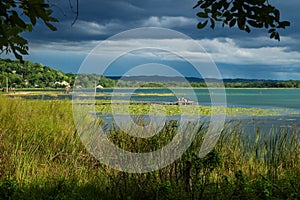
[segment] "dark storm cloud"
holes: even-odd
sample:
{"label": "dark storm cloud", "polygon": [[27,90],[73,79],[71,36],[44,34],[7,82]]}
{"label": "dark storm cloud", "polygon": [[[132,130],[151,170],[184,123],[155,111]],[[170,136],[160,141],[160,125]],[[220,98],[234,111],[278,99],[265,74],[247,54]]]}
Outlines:
{"label": "dark storm cloud", "polygon": [[[180,17],[189,20],[194,20],[193,23],[188,23],[189,27],[186,30],[195,28],[197,24],[196,21],[195,12],[192,8],[194,4],[194,0],[182,1],[177,0],[169,1],[170,0],[160,1],[154,0],[148,1],[104,0],[91,0],[79,1],[79,14],[78,21],[71,27],[72,22],[76,15],[72,12],[68,2],[64,0],[56,3],[55,12],[55,16],[61,21],[57,24],[58,30],[57,32],[51,32],[40,23],[36,28],[35,32],[25,35],[32,40],[49,40],[53,41],[64,40],[80,41],[85,40],[101,40],[125,30],[147,26],[166,26],[166,28],[176,28],[177,24],[179,29],[184,26],[180,20],[178,21],[174,20],[174,17]],[[165,17],[173,17],[172,24],[168,24],[146,23],[154,19],[158,21],[166,21]],[[75,1],[73,1],[73,10],[75,10]],[[98,27],[98,32],[90,33],[95,29],[97,30]]]}
{"label": "dark storm cloud", "polygon": [[[184,33],[195,39],[222,37],[227,37],[236,39],[240,41],[244,38],[255,38],[261,36],[265,38],[265,41],[261,41],[241,44],[242,47],[260,47],[266,45],[274,45],[274,41],[268,39],[267,30],[255,30],[254,28],[250,34],[240,31],[235,28],[223,28],[218,26],[213,32],[209,27],[199,31],[196,27],[198,20],[196,16],[198,9],[192,9],[196,1],[194,0],[149,0],[145,1],[135,0],[91,0],[79,1],[79,14],[78,21],[71,27],[72,22],[75,18],[75,14],[70,7],[68,0],[53,2],[55,15],[61,22],[57,24],[58,32],[51,32],[41,24],[37,26],[35,32],[26,35],[32,42],[43,41],[64,41],[68,40],[73,41],[77,41],[102,40],[120,32],[130,29],[148,26],[156,26],[175,29]],[[299,27],[297,21],[299,5],[298,0],[293,0],[286,2],[280,0],[272,1],[282,11],[281,15],[283,19],[293,20],[292,27],[285,31],[281,31],[282,36],[298,37]],[[76,1],[72,0],[73,10],[76,10]],[[297,49],[298,44],[289,48]],[[279,46],[285,45],[281,43]]]}
{"label": "dark storm cloud", "polygon": [[[254,78],[257,76],[261,78],[272,76],[279,79],[283,79],[291,77],[295,78],[300,77],[299,71],[300,67],[300,34],[299,35],[300,25],[298,22],[300,5],[299,0],[290,0],[288,1],[276,0],[269,1],[273,4],[281,11],[281,16],[283,20],[290,20],[293,25],[285,30],[280,30],[281,37],[281,42],[269,39],[269,35],[266,29],[252,29],[250,34],[241,31],[236,28],[223,28],[218,24],[214,31],[208,27],[202,30],[197,30],[197,24],[199,20],[196,15],[199,9],[192,9],[197,0],[148,0],[144,1],[138,0],[89,0],[79,1],[79,14],[78,19],[72,27],[71,25],[76,16],[70,7],[68,0],[53,0],[55,15],[60,21],[57,25],[58,31],[52,32],[39,22],[32,33],[24,34],[30,40],[31,52],[33,52],[34,60],[43,62],[41,58],[43,50],[45,55],[50,52],[54,59],[56,54],[59,55],[55,61],[55,67],[60,65],[66,66],[71,60],[71,56],[77,56],[82,52],[89,52],[100,41],[126,30],[143,27],[159,27],[168,28],[179,31],[201,42],[217,63],[222,63],[221,66],[222,73],[229,77],[249,77]],[[78,67],[81,63],[78,61],[68,64]],[[68,60],[64,60],[63,52],[68,55]],[[168,35],[159,35],[160,38],[168,38]],[[75,0],[71,0],[73,7],[75,11]],[[47,64],[51,65],[54,61],[47,60]],[[147,33],[138,35],[147,38]]]}
{"label": "dark storm cloud", "polygon": [[[272,65],[238,65],[222,63],[217,63],[218,68],[223,78],[239,78],[254,79],[287,80],[293,80],[291,79],[299,80],[300,78],[300,69],[292,65],[288,66]],[[300,64],[299,62],[298,65]]]}

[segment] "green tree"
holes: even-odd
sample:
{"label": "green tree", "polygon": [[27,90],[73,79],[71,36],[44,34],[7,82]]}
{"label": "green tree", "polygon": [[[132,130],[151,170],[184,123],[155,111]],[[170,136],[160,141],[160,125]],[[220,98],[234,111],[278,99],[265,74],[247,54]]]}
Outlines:
{"label": "green tree", "polygon": [[202,19],[198,24],[198,28],[201,29],[205,27],[210,21],[210,28],[214,29],[216,22],[221,23],[223,27],[227,26],[232,27],[237,27],[241,30],[249,33],[253,27],[256,28],[263,28],[267,29],[269,34],[270,34],[270,38],[280,41],[280,37],[278,29],[284,29],[289,26],[290,26],[290,22],[286,21],[281,21],[280,12],[278,9],[269,3],[269,0],[199,0],[197,4],[193,8],[200,8],[202,12],[198,12],[197,16]]}
{"label": "green tree", "polygon": [[58,81],[61,82],[66,81],[72,85],[76,76],[76,75],[71,73],[65,74],[62,72],[43,65],[38,63],[32,63],[26,60],[23,64],[19,61],[13,61],[9,59],[0,59],[0,67],[1,71],[0,76],[0,88],[5,86],[6,82],[6,78],[8,78],[9,84],[15,87],[34,87],[35,85],[39,85],[39,87],[54,87],[54,83]]}
{"label": "green tree", "polygon": [[52,17],[53,10],[50,7],[49,1],[45,0],[23,0],[19,1],[15,0],[0,0],[0,51],[8,53],[12,52],[18,60],[22,60],[22,55],[28,54],[28,41],[20,35],[22,32],[29,31],[33,31],[32,27],[36,24],[37,19],[41,19],[50,30],[55,31],[56,27],[51,23],[59,21],[56,18]]}

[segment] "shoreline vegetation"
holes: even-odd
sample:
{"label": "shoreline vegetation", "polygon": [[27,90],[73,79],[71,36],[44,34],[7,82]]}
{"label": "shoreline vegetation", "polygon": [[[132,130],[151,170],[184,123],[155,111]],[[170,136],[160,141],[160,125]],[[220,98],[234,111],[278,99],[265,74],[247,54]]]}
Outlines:
{"label": "shoreline vegetation", "polygon": [[[197,155],[206,134],[207,126],[187,127],[197,133],[190,147],[177,161],[166,167],[156,171],[138,174],[121,172],[110,168],[97,160],[88,152],[82,143],[76,130],[72,117],[72,100],[26,100],[19,98],[10,98],[0,95],[0,193],[1,199],[300,199],[300,127],[272,129],[265,133],[258,129],[250,136],[237,124],[226,124],[214,149],[203,158],[199,158]],[[109,140],[121,148],[134,152],[147,152],[161,148],[170,142],[178,130],[178,122],[172,121],[165,125],[158,134],[148,139],[132,137],[117,129],[111,129],[108,135]],[[92,117],[88,119],[96,124],[101,123],[96,119]]]}
{"label": "shoreline vegetation", "polygon": [[[15,88],[14,92],[29,92],[27,93],[34,92],[65,92],[65,89],[63,88]],[[258,87],[240,88],[226,88],[226,87],[223,89],[234,90],[300,90],[300,88],[291,87],[291,88],[282,87],[274,88],[270,88],[266,87],[262,88]],[[164,89],[164,87],[141,87],[143,88],[137,87],[106,87],[108,88],[98,89],[97,90],[97,91],[101,91],[118,89],[150,89],[157,90]],[[192,88],[182,87],[169,87],[165,89],[185,89],[189,90],[196,89],[208,89],[207,87],[196,87]],[[209,89],[220,89],[219,87],[213,87]],[[9,91],[8,93],[13,93],[13,91]],[[3,92],[2,90],[2,93],[6,93],[5,91]],[[93,87],[89,89],[94,89]],[[1,90],[0,93],[1,95]]]}
{"label": "shoreline vegetation", "polygon": [[[8,59],[0,59],[0,86],[4,92],[6,87],[11,88],[16,91],[21,90],[32,90],[31,88],[38,90],[65,89],[64,88],[73,86],[75,82],[75,87],[91,88],[95,87],[95,83],[104,87],[105,88],[130,88],[134,87],[151,88],[192,88],[208,88],[203,78],[187,77],[177,77],[155,76],[137,76],[127,77],[107,76],[92,74],[82,74],[66,73],[38,63],[33,63],[29,61],[24,61],[24,63]],[[267,80],[245,79],[225,79],[221,80],[210,78],[206,79],[210,85],[214,85],[214,87],[221,87],[223,81],[225,88],[300,88],[300,80]]]}

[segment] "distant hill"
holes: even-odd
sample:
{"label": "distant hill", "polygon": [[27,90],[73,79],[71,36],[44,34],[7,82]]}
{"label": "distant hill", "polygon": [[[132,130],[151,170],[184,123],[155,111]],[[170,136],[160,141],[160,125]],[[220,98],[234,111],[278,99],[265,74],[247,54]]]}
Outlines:
{"label": "distant hill", "polygon": [[[133,81],[137,81],[156,82],[181,82],[185,81],[194,82],[204,82],[204,80],[203,78],[191,77],[181,77],[177,76],[173,77],[167,76],[162,76],[155,75],[151,76],[106,76],[106,77],[111,79],[114,80]],[[255,79],[243,79],[239,78],[237,79],[225,79],[221,80],[225,83],[229,83],[244,82],[280,82],[280,80],[275,80]],[[220,80],[212,78],[208,78],[205,80],[210,81],[220,81]]]}
{"label": "distant hill", "polygon": [[[204,79],[195,77],[180,77],[158,76],[127,76],[123,77],[117,76],[107,76],[107,78],[117,81],[121,80],[121,84],[124,82],[130,82],[134,83],[139,82],[146,82],[163,83],[162,85],[169,83],[169,85],[174,84],[172,85],[179,86],[183,86],[183,82],[187,81],[194,87],[206,87]],[[253,79],[244,79],[238,78],[240,79],[223,79],[224,86],[230,88],[255,88],[253,87],[260,88],[300,88],[300,81],[296,80],[290,80],[286,81],[280,80],[275,80]],[[212,78],[209,78],[205,81],[212,82],[220,82],[221,80],[216,79]],[[152,85],[157,85],[156,83]]]}
{"label": "distant hill", "polygon": [[[33,63],[29,61],[22,63],[8,59],[0,59],[0,88],[6,87],[6,80],[8,83],[9,87],[24,88],[31,88],[36,87],[40,88],[51,87],[49,88],[65,87],[67,82],[70,86],[73,86],[77,74],[70,73],[66,73],[38,63]],[[106,88],[116,87],[191,87],[206,87],[206,83],[202,78],[192,77],[185,77],[187,78],[180,77],[158,76],[126,76],[122,77],[118,76],[112,76],[104,77],[103,75],[91,74],[82,74],[76,78],[76,82],[77,86],[88,87],[94,87],[96,82]],[[250,79],[225,79],[223,80],[225,87],[232,88],[300,88],[300,81],[293,80],[285,81],[270,80]],[[220,82],[220,80],[214,79],[205,79],[211,82]]]}

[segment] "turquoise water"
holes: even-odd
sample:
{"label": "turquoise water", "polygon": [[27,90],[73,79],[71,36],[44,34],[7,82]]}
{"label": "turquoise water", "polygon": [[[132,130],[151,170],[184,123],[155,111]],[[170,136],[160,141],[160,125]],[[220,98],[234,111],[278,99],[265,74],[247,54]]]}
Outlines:
{"label": "turquoise water", "polygon": [[[275,108],[279,108],[300,109],[300,89],[226,89],[226,93],[227,105],[230,107],[246,107]],[[201,105],[209,105],[211,102],[210,95],[207,89],[162,89],[159,88],[155,89],[139,89],[135,90],[131,89],[106,89],[97,91],[97,94],[102,94],[100,93],[109,94],[115,93],[115,99],[128,99],[130,96],[130,100],[142,101],[157,102],[162,102],[177,101],[177,97],[184,97],[196,101]],[[173,94],[176,96],[139,96],[143,94]],[[212,89],[212,95],[216,96],[221,95],[221,89]],[[112,97],[97,97],[97,99],[109,99]],[[197,99],[193,98],[193,94],[197,95]]]}
{"label": "turquoise water", "polygon": [[[300,89],[226,89],[225,93],[228,107],[253,107],[274,109],[281,108],[300,110]],[[184,97],[194,101],[201,105],[211,105],[211,97],[209,91],[206,89],[167,89],[156,88],[150,89],[129,89],[105,89],[97,90],[97,94],[96,99],[101,100],[110,100],[114,96],[113,98],[119,100],[128,100],[152,102],[172,102],[177,101],[179,97]],[[67,95],[63,93],[57,97],[45,94],[30,96],[24,96],[24,98],[35,99],[42,99],[46,100],[51,99],[72,99],[72,94]],[[211,94],[216,97],[221,96],[222,94],[220,89],[211,89]],[[105,97],[100,95],[105,94]],[[193,95],[197,98],[193,98]]]}
{"label": "turquoise water", "polygon": [[[250,133],[255,133],[258,129],[263,132],[270,132],[271,129],[285,129],[291,131],[300,129],[300,89],[226,89],[227,107],[254,107],[274,110],[275,109],[279,116],[227,116],[226,119],[227,122],[237,123],[241,123],[241,128]],[[147,89],[102,89],[97,91],[95,99],[102,100],[109,100],[112,98],[119,100],[128,100],[152,102],[168,102],[177,101],[178,98],[183,97],[188,98],[197,102],[201,105],[211,105],[211,99],[208,89],[185,89],[181,88],[171,89],[163,89],[159,88]],[[110,127],[115,118],[110,114],[95,113],[95,117],[103,118],[106,127]],[[220,96],[222,91],[219,89],[214,89],[210,91],[215,96]],[[67,98],[72,99],[72,94],[68,95],[60,95],[54,98],[62,99]],[[180,119],[180,116],[168,116],[166,120],[176,120]],[[50,96],[42,95],[42,99],[54,99]],[[79,96],[80,99],[90,98],[91,97]],[[90,90],[88,94],[93,95],[94,91]],[[205,117],[201,120],[209,120],[209,117]],[[195,93],[196,99],[192,98]],[[30,96],[27,98],[34,98]]]}
{"label": "turquoise water", "polygon": [[[226,89],[225,93],[228,107],[254,107],[274,110],[281,115],[277,116],[241,116],[235,117],[231,116],[227,116],[227,121],[236,120],[241,121],[244,128],[250,132],[254,132],[258,128],[264,131],[269,131],[271,127],[276,129],[281,128],[286,128],[291,130],[300,127],[300,89]],[[139,89],[135,90],[131,89],[106,89],[97,91],[97,95],[102,93],[109,95],[114,94],[114,98],[121,100],[128,99],[137,101],[160,102],[164,102],[177,101],[177,97],[184,97],[196,101],[201,105],[210,105],[211,101],[210,92],[206,89],[162,89],[159,88],[155,89]],[[222,90],[218,89],[211,90],[211,94],[215,96],[222,95]],[[97,96],[96,99],[112,99],[108,96],[104,97],[99,97]],[[196,94],[196,99],[193,99],[193,94]],[[111,121],[108,119],[112,116],[108,116],[106,120]],[[167,94],[171,96],[163,96]]]}

